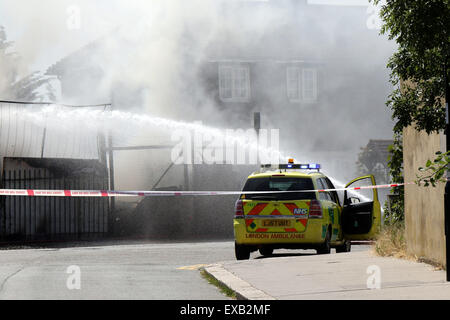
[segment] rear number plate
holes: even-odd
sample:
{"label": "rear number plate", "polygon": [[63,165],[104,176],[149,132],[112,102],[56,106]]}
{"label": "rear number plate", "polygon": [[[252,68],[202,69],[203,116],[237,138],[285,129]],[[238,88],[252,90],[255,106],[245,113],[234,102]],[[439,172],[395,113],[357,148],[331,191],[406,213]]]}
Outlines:
{"label": "rear number plate", "polygon": [[262,221],[262,225],[265,227],[287,227],[291,226],[291,221],[289,220],[284,220],[275,219],[271,220],[264,220]]}

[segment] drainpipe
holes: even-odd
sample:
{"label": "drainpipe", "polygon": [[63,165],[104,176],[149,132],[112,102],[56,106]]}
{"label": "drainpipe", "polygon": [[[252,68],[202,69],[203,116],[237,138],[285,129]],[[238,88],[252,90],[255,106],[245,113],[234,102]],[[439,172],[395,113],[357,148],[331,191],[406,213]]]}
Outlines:
{"label": "drainpipe", "polygon": [[[445,193],[444,197],[445,205],[444,209],[445,211],[444,219],[445,229],[446,255],[446,281],[450,281],[450,167],[447,170],[447,180],[445,188]],[[444,65],[445,98],[446,118],[446,128],[445,132],[446,138],[446,151],[450,151],[450,140],[449,136],[450,132],[450,121],[449,123],[450,116],[449,112],[450,112],[448,104],[450,99],[450,88],[448,71],[449,63],[449,56],[447,56]]]}
{"label": "drainpipe", "polygon": [[260,159],[259,150],[260,138],[261,120],[261,116],[260,112],[255,112],[254,115],[254,130],[256,131],[257,139],[257,164],[260,165]]}

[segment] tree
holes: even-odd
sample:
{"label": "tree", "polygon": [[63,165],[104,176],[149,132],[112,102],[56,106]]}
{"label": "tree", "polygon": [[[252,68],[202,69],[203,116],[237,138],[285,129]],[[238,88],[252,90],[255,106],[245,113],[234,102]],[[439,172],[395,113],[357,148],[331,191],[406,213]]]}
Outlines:
{"label": "tree", "polygon": [[[425,130],[428,134],[445,128],[445,112],[442,102],[445,95],[445,87],[444,83],[445,73],[449,74],[450,66],[449,62],[450,38],[450,0],[391,0],[381,7],[381,16],[384,22],[381,33],[388,34],[390,40],[396,40],[399,48],[390,59],[388,65],[392,72],[390,80],[396,88],[389,98],[388,105],[393,111],[393,116],[397,121],[395,127],[396,132],[410,125],[414,124],[417,130]],[[381,0],[374,0],[377,5]]]}
{"label": "tree", "polygon": [[[449,79],[450,65],[449,61],[450,39],[450,0],[389,0],[382,5],[380,13],[383,23],[381,33],[388,35],[389,39],[397,42],[398,48],[388,62],[388,66],[391,70],[390,82],[394,85],[395,89],[390,96],[387,105],[393,111],[393,117],[396,122],[394,128],[394,143],[389,164],[392,177],[403,183],[402,168],[402,129],[413,124],[416,130],[424,130],[428,133],[437,132],[445,128],[445,110],[442,102],[445,96],[445,78]],[[393,213],[398,219],[403,220],[403,211],[401,207],[398,212]],[[376,5],[380,5],[382,0],[370,0]],[[403,187],[393,190],[403,195]],[[440,158],[436,163],[444,159]]]}
{"label": "tree", "polygon": [[390,178],[387,165],[388,157],[389,146],[393,142],[390,140],[370,140],[367,146],[361,149],[361,151],[358,155],[358,161],[356,162],[357,168],[357,175],[360,176],[371,174],[375,176],[377,183],[381,184],[385,184],[389,182]]}
{"label": "tree", "polygon": [[48,79],[39,72],[33,72],[27,76],[21,77],[20,76],[22,70],[20,56],[13,49],[14,43],[7,40],[6,32],[2,26],[0,26],[0,71],[1,75],[0,80],[0,100],[7,100],[34,101],[42,100],[42,94],[39,89],[44,86],[48,86]]}

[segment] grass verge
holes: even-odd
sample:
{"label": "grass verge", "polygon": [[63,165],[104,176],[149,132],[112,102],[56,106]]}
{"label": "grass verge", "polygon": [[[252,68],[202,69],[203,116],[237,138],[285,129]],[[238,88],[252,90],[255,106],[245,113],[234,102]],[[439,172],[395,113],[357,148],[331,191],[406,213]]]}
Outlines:
{"label": "grass verge", "polygon": [[201,269],[200,272],[201,276],[205,279],[212,285],[216,286],[220,291],[221,292],[228,297],[233,299],[237,299],[236,294],[235,292],[223,284],[203,269]]}
{"label": "grass verge", "polygon": [[406,249],[406,245],[405,232],[404,224],[396,224],[392,225],[385,225],[377,236],[374,248],[375,253],[380,256],[389,257],[394,257],[398,258],[411,259],[411,256],[407,253]]}
{"label": "grass verge", "polygon": [[423,257],[419,257],[408,253],[407,250],[405,234],[405,228],[403,223],[399,224],[387,225],[383,226],[382,230],[377,237],[374,247],[374,251],[376,255],[384,257],[391,257],[410,260],[417,262],[422,262],[433,266],[437,270],[445,270],[445,267],[441,264],[432,260]]}

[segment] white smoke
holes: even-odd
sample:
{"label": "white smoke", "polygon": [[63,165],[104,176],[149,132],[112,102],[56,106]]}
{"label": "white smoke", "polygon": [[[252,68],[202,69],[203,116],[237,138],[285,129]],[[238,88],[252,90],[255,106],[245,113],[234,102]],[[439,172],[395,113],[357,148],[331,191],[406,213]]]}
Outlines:
{"label": "white smoke", "polygon": [[[69,66],[67,72],[95,74],[99,69],[103,76],[99,82],[89,84],[83,95],[69,98],[68,104],[105,103],[112,99],[116,107],[188,122],[199,120],[208,125],[226,128],[239,128],[252,126],[248,118],[242,119],[240,112],[219,108],[199,75],[205,62],[219,57],[258,60],[257,56],[246,56],[249,48],[264,48],[260,54],[279,61],[295,58],[295,43],[305,43],[304,56],[322,62],[339,76],[326,84],[327,93],[332,96],[350,83],[357,83],[360,77],[373,77],[378,84],[387,79],[387,70],[383,71],[386,60],[393,50],[393,46],[373,32],[369,40],[366,33],[356,32],[354,26],[361,25],[364,30],[368,17],[364,12],[359,16],[343,8],[314,7],[317,16],[308,15],[299,9],[299,1],[175,0],[39,0],[1,0],[0,5],[0,18],[22,59],[23,65],[31,71],[37,68],[45,69],[66,56],[70,61],[72,52],[92,44],[98,45]],[[307,159],[318,143],[313,139],[321,135],[322,140],[339,139],[335,145],[336,151],[349,144],[357,151],[370,138],[390,138],[392,125],[383,105],[384,97],[379,97],[379,103],[368,109],[366,104],[372,103],[371,98],[357,100],[351,92],[344,102],[334,105],[325,105],[335,116],[326,123],[319,125],[304,123],[312,136],[292,136],[282,142],[281,148],[302,160],[317,162],[334,160],[330,153],[321,154],[315,159]],[[273,112],[263,114],[263,126],[267,128],[293,128],[298,125],[286,110],[277,109],[278,101],[273,93],[276,88],[267,87],[267,104],[275,106]],[[264,38],[286,27],[286,21],[294,15],[313,27],[302,30],[291,30],[275,44],[264,47]],[[148,134],[137,136],[125,124],[116,128],[124,144],[159,144],[161,139]],[[125,87],[127,93],[135,89],[141,101],[134,96],[124,98],[119,91]],[[299,109],[295,115],[319,113],[317,109]],[[367,90],[368,96],[373,89],[368,82]],[[349,74],[341,73],[348,66]],[[75,81],[74,86],[84,85]],[[354,175],[352,169],[346,175]]]}

